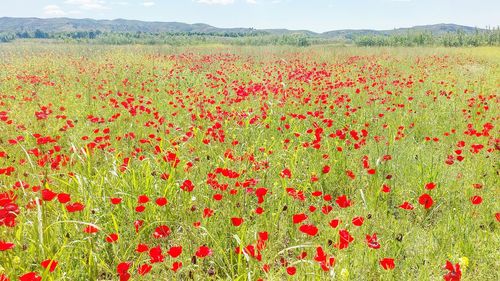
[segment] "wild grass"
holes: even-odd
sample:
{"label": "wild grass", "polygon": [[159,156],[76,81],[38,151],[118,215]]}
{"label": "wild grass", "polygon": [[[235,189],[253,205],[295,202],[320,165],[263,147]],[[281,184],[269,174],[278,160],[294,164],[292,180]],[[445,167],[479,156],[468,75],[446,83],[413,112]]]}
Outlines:
{"label": "wild grass", "polygon": [[[461,264],[462,280],[499,280],[499,184],[498,175],[500,55],[499,48],[410,48],[274,47],[270,48],[211,46],[183,47],[70,45],[64,44],[0,44],[0,110],[7,117],[0,124],[0,168],[15,167],[12,175],[0,174],[0,195],[12,191],[20,211],[12,227],[0,225],[1,241],[14,243],[14,249],[0,251],[0,273],[13,280],[34,271],[45,280],[117,280],[117,264],[130,261],[132,280],[200,280],[209,279],[244,280],[442,280],[446,261]],[[140,242],[150,247],[161,246],[165,261],[151,264],[153,269],[143,277],[137,273],[138,266],[151,263],[149,252],[137,253]],[[259,261],[247,252],[237,254],[234,249],[257,243],[260,231],[269,233]],[[63,204],[41,199],[43,189],[70,194],[71,202]],[[318,246],[336,261],[325,272],[314,259]],[[347,229],[354,239],[345,250],[336,248],[340,229]],[[301,224],[315,224],[319,232],[312,237],[298,230]],[[153,238],[156,227],[166,224],[172,232],[165,238]],[[368,248],[365,235],[377,233],[380,249]],[[428,210],[418,202],[424,192],[432,196],[434,202]],[[385,271],[378,262],[384,258],[394,258],[395,269]],[[48,258],[59,262],[53,273],[42,267],[40,263]],[[173,246],[183,246],[181,256],[172,259],[166,252]],[[335,199],[345,194],[353,206],[341,209]],[[209,246],[213,254],[200,258],[195,254],[201,245]],[[77,201],[84,205],[83,211],[69,212],[66,205]],[[230,169],[240,175],[236,178],[224,177],[216,168]],[[469,126],[481,133],[488,123],[494,127],[481,135],[466,135]],[[303,212],[309,217],[302,223],[293,225],[292,216]],[[211,173],[224,188],[217,190],[207,183]],[[176,166],[162,158],[170,151],[180,160]],[[53,111],[39,121],[35,114],[44,106]],[[49,136],[56,141],[38,145],[35,135]],[[195,185],[190,193],[180,188],[187,178]],[[262,203],[258,203],[256,188],[268,189]],[[92,235],[82,231],[85,227],[94,226],[100,231]],[[109,244],[105,238],[112,233],[120,235],[117,241]],[[154,201],[164,196],[169,203],[159,207]],[[351,223],[356,216],[365,219],[361,227]],[[289,188],[304,194],[303,201],[293,196]],[[138,196],[147,195],[151,201],[139,205]],[[332,219],[342,220],[337,229],[328,225]],[[413,205],[413,211],[398,207],[406,201]],[[245,220],[237,227],[232,225],[231,217]],[[171,270],[174,261],[183,263],[177,272]],[[482,204],[471,203],[472,196],[481,196]],[[291,178],[280,176],[285,168],[291,170]],[[215,212],[211,217],[203,217],[205,208]],[[64,159],[52,168],[57,154]],[[110,198],[122,198],[121,203],[113,205]],[[430,182],[437,184],[431,191],[424,187]],[[286,272],[288,267],[297,269],[293,276]],[[144,221],[136,232],[134,221]],[[452,154],[454,160],[452,165],[445,163]],[[390,192],[382,192],[383,185],[390,186]],[[135,207],[142,205],[146,209],[139,213]],[[356,178],[352,179],[345,172],[352,171]],[[216,194],[222,195],[222,201],[214,200]],[[328,173],[321,172],[325,166],[331,167]],[[472,145],[484,146],[475,152]],[[331,205],[329,214],[321,211]],[[13,143],[21,135],[25,140]]]}

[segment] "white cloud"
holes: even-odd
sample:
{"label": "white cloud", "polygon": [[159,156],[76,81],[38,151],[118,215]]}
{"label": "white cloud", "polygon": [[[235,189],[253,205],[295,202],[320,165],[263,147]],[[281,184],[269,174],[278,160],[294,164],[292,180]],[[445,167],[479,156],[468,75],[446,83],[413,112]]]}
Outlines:
{"label": "white cloud", "polygon": [[233,4],[234,2],[234,0],[197,0],[198,3],[213,5],[224,5]]}
{"label": "white cloud", "polygon": [[103,10],[108,9],[110,8],[106,6],[106,2],[103,0],[67,0],[63,3],[79,6],[77,7],[84,10]]}
{"label": "white cloud", "polygon": [[[195,2],[203,4],[214,5],[225,5],[234,4],[235,2],[235,0],[195,0]],[[261,1],[255,0],[242,0],[240,1],[245,2],[248,4],[257,4]]]}
{"label": "white cloud", "polygon": [[155,5],[155,2],[150,1],[146,1],[141,4],[146,7],[150,7]]}
{"label": "white cloud", "polygon": [[48,16],[57,16],[55,17],[65,16],[66,14],[59,6],[55,5],[48,5],[43,8],[43,10],[44,14]]}

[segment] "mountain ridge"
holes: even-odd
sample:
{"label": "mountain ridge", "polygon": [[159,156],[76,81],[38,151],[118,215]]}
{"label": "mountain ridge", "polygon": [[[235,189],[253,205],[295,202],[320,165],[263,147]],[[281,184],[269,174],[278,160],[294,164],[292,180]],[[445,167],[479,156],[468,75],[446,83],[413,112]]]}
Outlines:
{"label": "mountain ridge", "polygon": [[460,31],[466,33],[471,33],[485,29],[449,23],[444,23],[397,28],[389,30],[361,29],[347,29],[333,30],[319,33],[307,30],[273,29],[260,29],[240,27],[226,28],[222,28],[203,23],[197,23],[191,24],[180,22],[145,21],[124,19],[121,18],[110,20],[103,19],[99,20],[87,18],[82,19],[68,18],[64,17],[58,18],[41,18],[31,17],[27,18],[7,17],[0,17],[0,32],[22,32],[26,31],[31,32],[38,30],[45,32],[66,32],[89,31],[114,32],[139,32],[162,33],[192,33],[209,34],[236,33],[245,34],[260,33],[276,35],[280,35],[299,34],[316,37],[331,38],[350,38],[354,36],[367,35],[387,35],[402,34],[413,31],[420,32],[429,32],[437,35],[452,32]]}

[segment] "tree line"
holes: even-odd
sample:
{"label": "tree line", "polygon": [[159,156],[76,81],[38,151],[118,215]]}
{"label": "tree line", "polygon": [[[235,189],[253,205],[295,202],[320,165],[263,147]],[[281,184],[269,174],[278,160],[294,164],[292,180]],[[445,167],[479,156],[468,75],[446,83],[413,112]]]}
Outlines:
{"label": "tree line", "polygon": [[498,27],[493,29],[481,30],[476,29],[473,33],[466,33],[460,30],[453,32],[449,32],[438,35],[433,34],[430,32],[409,32],[404,34],[384,35],[380,35],[360,36],[354,39],[355,44],[359,46],[442,46],[448,47],[477,46],[500,46],[500,28]]}
{"label": "tree line", "polygon": [[161,33],[151,32],[112,32],[96,30],[92,31],[57,32],[45,32],[40,30],[16,32],[0,32],[0,42],[8,42],[18,39],[52,39],[64,42],[80,42],[117,45],[132,44],[166,44],[178,46],[204,44],[208,43],[238,45],[254,45],[258,46],[275,45],[308,46],[312,44],[327,44],[331,43],[352,44],[360,46],[444,46],[449,47],[472,46],[500,46],[500,27],[491,29],[477,30],[471,34],[462,31],[450,32],[437,35],[430,32],[423,32],[411,31],[401,34],[377,35],[362,35],[347,39],[329,38],[324,38],[320,36],[311,36],[304,34],[290,34],[278,35],[256,30],[249,32],[168,32]]}
{"label": "tree line", "polygon": [[40,30],[36,30],[31,32],[26,31],[20,32],[0,32],[0,42],[9,42],[18,39],[52,39],[65,42],[82,42],[102,44],[122,45],[127,44],[146,44],[150,45],[157,44],[184,45],[191,45],[211,43],[218,43],[240,45],[283,45],[306,46],[310,45],[313,40],[302,34],[274,35],[268,33],[264,31],[240,32],[166,32],[162,33],[152,32],[118,32],[86,31],[64,32],[44,32]]}

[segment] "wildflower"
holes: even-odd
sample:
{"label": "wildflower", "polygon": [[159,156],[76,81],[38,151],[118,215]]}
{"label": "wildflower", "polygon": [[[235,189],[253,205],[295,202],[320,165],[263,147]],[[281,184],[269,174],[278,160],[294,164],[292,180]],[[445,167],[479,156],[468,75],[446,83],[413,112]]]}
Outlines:
{"label": "wildflower", "polygon": [[458,263],[454,265],[449,261],[446,261],[446,264],[444,268],[450,272],[447,273],[443,276],[445,281],[460,281],[461,279],[461,271],[460,266]]}
{"label": "wildflower", "polygon": [[432,198],[429,194],[424,194],[419,197],[419,204],[423,205],[425,209],[427,209],[431,208],[434,202]]}
{"label": "wildflower", "polygon": [[395,266],[394,259],[390,258],[382,258],[379,263],[383,268],[385,270],[391,270],[395,268]]}
{"label": "wildflower", "polygon": [[202,258],[212,255],[212,250],[208,247],[204,245],[199,247],[195,254],[196,254],[197,257]]}
{"label": "wildflower", "polygon": [[348,280],[349,276],[349,270],[345,268],[343,268],[340,273],[341,278],[344,280]]}
{"label": "wildflower", "polygon": [[462,269],[463,272],[465,272],[469,264],[469,260],[468,258],[464,256],[459,259],[459,264]]}
{"label": "wildflower", "polygon": [[54,260],[48,259],[41,262],[41,266],[45,268],[48,268],[50,272],[53,272],[57,266],[58,264],[58,262]]}

